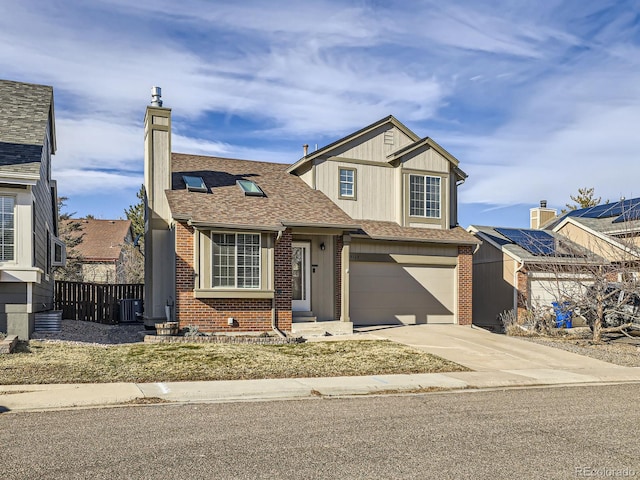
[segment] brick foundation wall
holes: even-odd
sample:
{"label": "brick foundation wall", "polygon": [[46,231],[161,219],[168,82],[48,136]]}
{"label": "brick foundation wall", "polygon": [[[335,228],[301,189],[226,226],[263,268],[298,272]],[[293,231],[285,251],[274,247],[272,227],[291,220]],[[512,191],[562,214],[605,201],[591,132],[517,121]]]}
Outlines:
{"label": "brick foundation wall", "polygon": [[473,250],[471,246],[458,246],[458,325],[472,325],[472,275],[473,267],[472,258]]}
{"label": "brick foundation wall", "polygon": [[[236,332],[240,331],[251,332],[271,331],[272,299],[196,299],[194,295],[194,229],[184,223],[177,223],[176,228],[176,317],[181,329],[189,325],[197,326],[202,332]],[[276,325],[282,330],[291,330],[291,232],[287,230],[276,244],[275,253],[276,303]],[[229,326],[227,322],[228,317],[234,318],[235,326]]]}

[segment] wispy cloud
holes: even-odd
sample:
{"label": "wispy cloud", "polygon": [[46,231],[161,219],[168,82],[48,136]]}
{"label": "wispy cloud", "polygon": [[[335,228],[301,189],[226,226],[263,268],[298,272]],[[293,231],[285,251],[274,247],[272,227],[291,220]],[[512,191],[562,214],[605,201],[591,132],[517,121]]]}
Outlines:
{"label": "wispy cloud", "polygon": [[640,57],[637,15],[633,3],[610,0],[572,2],[553,0],[529,4],[515,1],[475,2],[400,1],[228,2],[149,0],[116,0],[55,2],[6,0],[0,22],[0,68],[6,78],[54,85],[59,145],[55,161],[61,192],[85,192],[99,184],[133,193],[142,179],[142,116],[151,85],[162,85],[166,104],[174,109],[174,150],[284,162],[298,159],[301,143],[326,143],[391,113],[422,135],[432,136],[458,157],[471,176],[462,190],[462,201],[502,205],[536,202],[542,196],[560,204],[579,186],[594,185],[607,197],[633,188],[631,177],[619,174],[635,167],[638,147],[634,127],[640,119]]}

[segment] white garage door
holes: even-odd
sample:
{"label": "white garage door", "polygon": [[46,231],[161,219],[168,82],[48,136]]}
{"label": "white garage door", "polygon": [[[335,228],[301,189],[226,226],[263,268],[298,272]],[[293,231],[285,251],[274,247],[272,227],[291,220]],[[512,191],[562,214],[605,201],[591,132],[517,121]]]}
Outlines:
{"label": "white garage door", "polygon": [[450,266],[442,267],[418,265],[403,265],[387,262],[350,262],[350,314],[352,322],[357,325],[445,323],[455,323],[455,268]]}
{"label": "white garage door", "polygon": [[585,280],[577,281],[567,279],[531,278],[530,283],[531,298],[530,296],[531,306],[535,308],[544,307],[551,307],[551,303],[563,298],[567,298],[578,297],[582,295],[587,283]]}

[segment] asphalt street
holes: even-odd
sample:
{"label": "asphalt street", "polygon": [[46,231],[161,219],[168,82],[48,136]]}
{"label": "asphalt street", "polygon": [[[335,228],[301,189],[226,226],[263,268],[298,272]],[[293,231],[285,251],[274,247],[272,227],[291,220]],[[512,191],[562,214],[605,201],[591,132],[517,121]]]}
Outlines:
{"label": "asphalt street", "polygon": [[340,479],[419,479],[610,478],[615,475],[640,478],[638,384],[518,389],[308,400],[186,405],[162,405],[0,414],[0,425],[3,465],[0,477],[15,479],[259,479],[263,478]]}

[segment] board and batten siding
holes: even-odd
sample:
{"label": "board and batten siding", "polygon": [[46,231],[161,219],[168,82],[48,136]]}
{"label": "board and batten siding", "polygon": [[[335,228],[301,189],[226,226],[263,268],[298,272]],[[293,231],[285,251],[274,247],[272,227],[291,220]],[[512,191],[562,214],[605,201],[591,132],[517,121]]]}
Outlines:
{"label": "board and batten siding", "polygon": [[[352,218],[357,219],[373,219],[387,221],[396,221],[396,203],[399,199],[395,187],[395,169],[390,167],[325,160],[316,165],[316,188],[324,193]],[[355,200],[339,198],[339,171],[341,167],[352,169],[356,171],[356,193]]]}
{"label": "board and batten siding", "polygon": [[433,149],[425,147],[419,153],[410,155],[410,157],[403,161],[403,168],[445,174],[449,174],[450,162],[445,158]]}
{"label": "board and batten siding", "polygon": [[364,240],[354,238],[351,243],[351,254],[378,254],[401,255],[417,255],[447,257],[458,257],[458,248],[455,244],[454,246],[433,244],[429,245],[417,242],[407,242]]}
{"label": "board and batten siding", "polygon": [[410,144],[413,140],[400,130],[392,125],[386,124],[375,129],[363,136],[353,140],[331,150],[331,155],[378,162],[383,163],[388,163],[387,155],[404,147]]}

